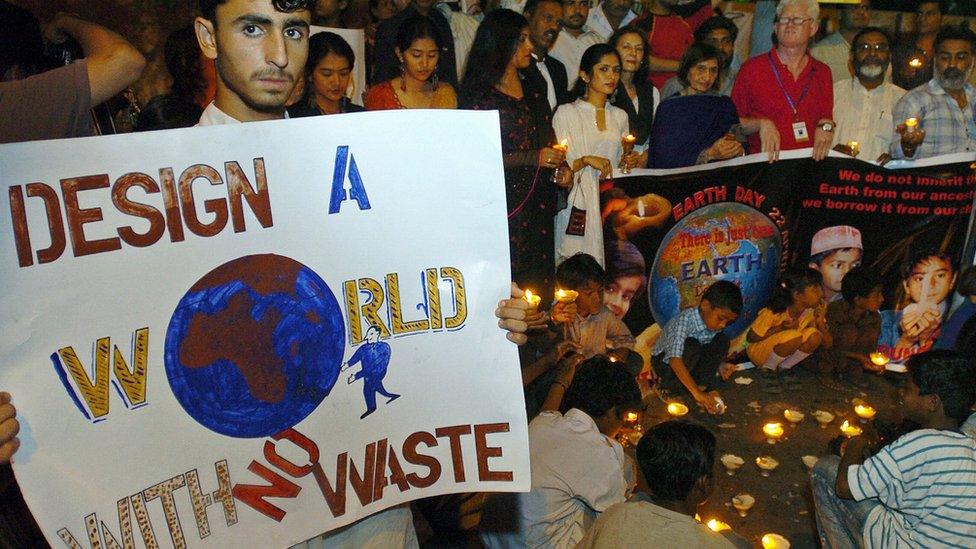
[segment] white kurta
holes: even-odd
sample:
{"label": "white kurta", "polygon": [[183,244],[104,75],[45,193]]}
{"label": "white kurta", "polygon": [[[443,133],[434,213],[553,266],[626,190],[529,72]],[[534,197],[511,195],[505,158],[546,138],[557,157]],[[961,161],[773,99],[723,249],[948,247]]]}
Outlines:
{"label": "white kurta", "polygon": [[[572,103],[561,105],[552,119],[557,141],[568,140],[566,160],[571,166],[576,159],[587,155],[607,158],[614,168],[619,164],[622,153],[621,138],[630,131],[626,112],[607,103],[605,107],[606,130],[598,131],[596,121],[596,108],[581,98]],[[571,210],[574,206],[586,212],[585,232],[583,236],[566,235],[569,214],[565,210],[557,213],[554,230],[556,265],[578,252],[588,253],[604,266],[604,250],[599,192],[599,172],[588,165],[576,173],[573,187],[570,191],[567,210]]]}

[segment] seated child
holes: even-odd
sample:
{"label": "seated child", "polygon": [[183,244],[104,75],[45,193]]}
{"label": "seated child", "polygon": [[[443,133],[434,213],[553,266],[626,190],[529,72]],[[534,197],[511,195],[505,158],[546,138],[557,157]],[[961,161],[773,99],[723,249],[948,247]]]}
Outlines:
{"label": "seated child", "polygon": [[647,431],[638,444],[636,451],[637,462],[647,482],[649,493],[639,492],[629,501],[615,505],[602,514],[586,534],[578,548],[651,548],[670,547],[729,548],[736,547],[723,534],[715,533],[694,518],[698,506],[707,500],[715,485],[713,474],[716,441],[715,436],[704,427],[685,421],[667,421],[656,425]]}
{"label": "seated child", "polygon": [[[605,271],[593,257],[584,253],[578,253],[562,262],[556,269],[558,288],[579,292],[575,303],[565,308],[556,307],[553,314],[554,321],[568,320],[572,330],[573,337],[580,346],[579,352],[587,358],[608,352],[608,349],[633,349],[634,339],[630,331],[620,318],[604,305],[603,294],[607,283]],[[562,318],[560,311],[568,318]]]}
{"label": "seated child", "polygon": [[748,331],[746,352],[750,360],[763,371],[788,370],[812,354],[829,334],[824,316],[822,277],[820,272],[808,267],[796,267],[786,271],[771,296],[765,308],[761,309]]}
{"label": "seated child", "polygon": [[881,327],[879,309],[883,301],[881,282],[862,268],[858,267],[850,271],[845,277],[842,284],[843,300],[830,303],[827,308],[826,319],[832,342],[824,345],[819,364],[822,384],[832,389],[842,389],[838,382],[844,377],[860,378],[862,369],[872,371],[883,371],[884,367],[875,365],[870,359],[870,354],[877,350],[877,341]]}
{"label": "seated child", "polygon": [[[626,499],[633,485],[633,467],[615,436],[622,426],[626,414],[640,409],[640,393],[633,376],[600,354],[578,365],[565,393],[560,411],[543,411],[529,423],[529,447],[531,466],[531,492],[516,494],[491,494],[486,503],[480,527],[481,540],[486,547],[536,547],[571,548],[576,546],[597,516],[611,506]],[[552,384],[555,391],[563,381]]]}
{"label": "seated child", "polygon": [[969,415],[976,400],[976,385],[972,381],[974,367],[972,359],[957,352],[938,350],[912,356],[907,364],[908,370],[903,387],[899,391],[899,407],[905,419],[919,426],[881,448],[872,430],[846,440],[840,457],[822,456],[811,471],[811,480],[819,538],[823,547],[976,547],[976,524],[972,499],[976,491],[976,442],[959,431],[960,424]]}
{"label": "seated child", "polygon": [[955,270],[950,258],[944,254],[931,251],[925,251],[915,255],[902,267],[902,287],[910,302],[902,310],[886,310],[881,312],[882,326],[878,344],[880,351],[888,355],[893,362],[903,362],[910,356],[930,350],[939,334],[942,323],[949,306],[949,300],[956,278]]}
{"label": "seated child", "polygon": [[935,349],[953,349],[957,347],[957,342],[963,326],[972,318],[976,317],[976,266],[970,266],[960,274],[957,288],[957,292],[965,298],[962,304],[953,311],[941,329],[939,337],[934,346]]}
{"label": "seated child", "polygon": [[844,225],[823,228],[813,236],[811,243],[811,255],[808,266],[819,271],[823,277],[822,284],[825,299],[828,303],[841,299],[842,279],[851,269],[860,265],[863,253],[863,248],[860,231],[856,228]]}
{"label": "seated child", "polygon": [[704,392],[699,386],[711,387],[719,367],[728,353],[731,340],[721,331],[738,317],[743,303],[740,288],[730,281],[716,281],[705,291],[698,306],[686,308],[667,322],[652,351],[652,364],[660,380],[660,388],[673,392],[683,386],[695,400],[711,414],[721,414],[724,410],[724,406],[718,391]]}

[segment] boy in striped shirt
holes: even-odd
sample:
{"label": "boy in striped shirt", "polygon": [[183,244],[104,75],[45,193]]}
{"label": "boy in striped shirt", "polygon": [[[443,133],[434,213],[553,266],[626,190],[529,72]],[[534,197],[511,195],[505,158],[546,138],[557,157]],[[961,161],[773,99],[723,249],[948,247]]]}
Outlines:
{"label": "boy in striped shirt", "polygon": [[976,440],[960,433],[958,428],[976,401],[976,368],[971,360],[953,351],[932,351],[911,357],[908,363],[910,373],[899,393],[905,418],[919,424],[920,428],[902,436],[887,446],[876,450],[877,437],[859,436],[848,441],[839,459],[835,456],[822,458],[811,473],[819,536],[823,547],[976,547]]}

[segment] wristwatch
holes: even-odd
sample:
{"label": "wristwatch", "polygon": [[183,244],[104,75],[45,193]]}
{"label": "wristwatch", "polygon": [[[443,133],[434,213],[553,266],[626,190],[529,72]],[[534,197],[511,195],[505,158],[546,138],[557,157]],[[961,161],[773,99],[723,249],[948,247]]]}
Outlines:
{"label": "wristwatch", "polygon": [[835,127],[835,123],[831,121],[826,121],[819,125],[818,128],[826,132],[833,132]]}

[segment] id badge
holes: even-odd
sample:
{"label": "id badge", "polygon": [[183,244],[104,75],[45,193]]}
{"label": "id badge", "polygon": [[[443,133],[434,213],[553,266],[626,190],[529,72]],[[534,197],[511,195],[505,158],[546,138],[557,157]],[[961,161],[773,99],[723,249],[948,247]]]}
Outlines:
{"label": "id badge", "polygon": [[809,140],[809,136],[805,122],[801,121],[792,124],[792,127],[796,143],[797,142],[804,142]]}
{"label": "id badge", "polygon": [[565,231],[565,234],[573,236],[584,236],[586,227],[586,211],[573,206],[572,207],[567,227]]}

